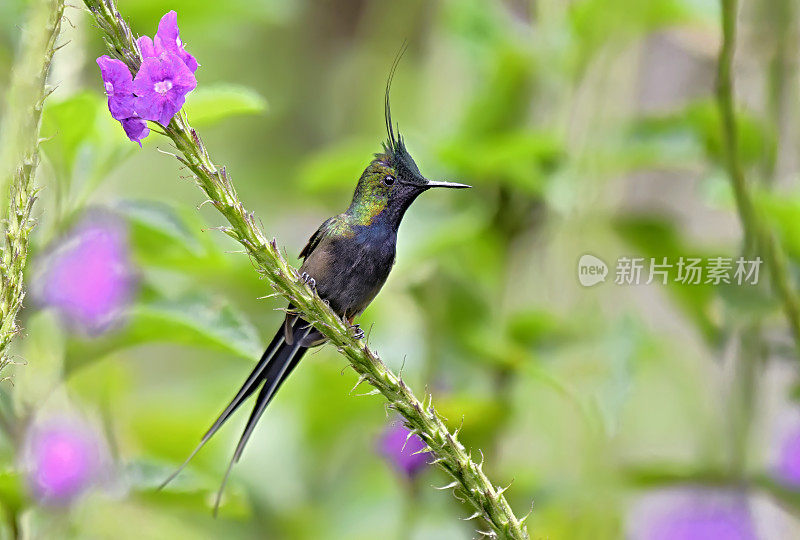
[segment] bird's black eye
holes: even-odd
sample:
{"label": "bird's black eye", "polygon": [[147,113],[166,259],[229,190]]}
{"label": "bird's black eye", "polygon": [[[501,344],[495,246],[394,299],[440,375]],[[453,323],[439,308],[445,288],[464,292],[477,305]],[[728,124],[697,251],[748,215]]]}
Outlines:
{"label": "bird's black eye", "polygon": [[383,179],[383,183],[388,186],[389,186],[393,185],[395,181],[394,177],[390,175],[386,175]]}

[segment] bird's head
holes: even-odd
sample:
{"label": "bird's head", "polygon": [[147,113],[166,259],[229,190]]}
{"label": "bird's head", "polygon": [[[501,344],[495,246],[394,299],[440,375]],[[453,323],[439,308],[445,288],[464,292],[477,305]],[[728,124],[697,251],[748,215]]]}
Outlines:
{"label": "bird's head", "polygon": [[405,212],[412,202],[423,192],[432,188],[469,188],[469,185],[451,182],[431,181],[424,177],[406,147],[402,135],[393,128],[391,114],[389,97],[392,80],[399,61],[406,48],[404,44],[393,62],[387,82],[385,93],[385,120],[388,139],[383,145],[383,151],[377,154],[361,175],[355,191],[352,204],[349,211],[359,216],[365,224],[372,223],[376,217],[381,216],[393,227],[397,228]]}

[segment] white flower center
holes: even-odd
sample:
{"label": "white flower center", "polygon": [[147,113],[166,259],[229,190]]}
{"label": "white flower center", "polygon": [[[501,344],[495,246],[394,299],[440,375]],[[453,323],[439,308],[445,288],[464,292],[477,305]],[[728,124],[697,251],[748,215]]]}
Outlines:
{"label": "white flower center", "polygon": [[154,84],[154,91],[164,96],[172,87],[172,82],[168,80],[160,81]]}
{"label": "white flower center", "polygon": [[105,82],[105,88],[106,94],[110,96],[111,95],[113,94],[114,88],[113,84],[110,82]]}

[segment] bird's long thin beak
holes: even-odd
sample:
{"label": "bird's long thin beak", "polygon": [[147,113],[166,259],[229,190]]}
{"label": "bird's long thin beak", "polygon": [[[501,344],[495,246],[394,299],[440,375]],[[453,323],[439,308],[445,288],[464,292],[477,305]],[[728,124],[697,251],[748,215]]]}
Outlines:
{"label": "bird's long thin beak", "polygon": [[465,188],[471,188],[472,186],[465,184],[452,182],[438,181],[429,181],[425,187],[430,188],[438,187],[447,188],[456,188],[460,189]]}

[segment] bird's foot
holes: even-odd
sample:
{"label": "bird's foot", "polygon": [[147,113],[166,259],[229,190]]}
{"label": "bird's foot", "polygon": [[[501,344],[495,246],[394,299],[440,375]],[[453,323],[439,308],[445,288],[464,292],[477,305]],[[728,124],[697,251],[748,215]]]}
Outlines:
{"label": "bird's foot", "polygon": [[363,330],[361,329],[359,324],[354,324],[350,326],[350,330],[354,339],[359,340],[363,339],[365,335]]}
{"label": "bird's foot", "polygon": [[304,272],[300,275],[300,279],[312,289],[315,289],[316,286],[315,279],[310,276],[307,272]]}

